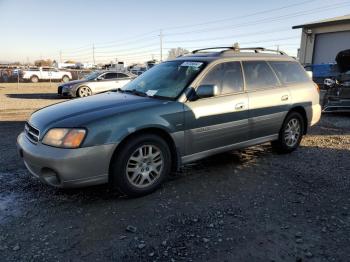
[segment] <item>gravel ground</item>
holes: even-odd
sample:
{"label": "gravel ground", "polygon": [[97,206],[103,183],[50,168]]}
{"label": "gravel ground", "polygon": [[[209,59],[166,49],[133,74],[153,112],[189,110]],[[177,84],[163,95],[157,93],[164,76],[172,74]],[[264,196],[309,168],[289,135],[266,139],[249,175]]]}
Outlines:
{"label": "gravel ground", "polygon": [[[70,190],[60,190],[42,184],[29,174],[16,154],[15,138],[23,128],[24,114],[15,114],[17,118],[5,119],[6,112],[2,111],[0,125],[1,138],[0,177],[0,261],[236,261],[350,261],[350,115],[327,115],[305,136],[299,149],[288,155],[279,155],[272,152],[268,144],[214,156],[184,167],[182,171],[176,174],[159,190],[148,196],[136,199],[126,199],[104,186]],[[44,99],[39,105],[58,101]],[[32,100],[26,99],[28,105]]]}

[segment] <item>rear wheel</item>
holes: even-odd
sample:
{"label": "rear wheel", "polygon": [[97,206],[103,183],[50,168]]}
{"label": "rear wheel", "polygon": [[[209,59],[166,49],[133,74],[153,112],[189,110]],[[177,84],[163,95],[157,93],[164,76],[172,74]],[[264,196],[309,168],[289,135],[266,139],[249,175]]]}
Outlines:
{"label": "rear wheel", "polygon": [[39,80],[38,76],[35,76],[35,75],[31,77],[30,80],[32,83],[38,83],[39,81]]}
{"label": "rear wheel", "polygon": [[92,92],[90,88],[86,86],[83,86],[79,88],[77,94],[78,92],[78,96],[80,97],[84,97],[91,96],[92,94]]}
{"label": "rear wheel", "polygon": [[62,82],[66,83],[69,82],[70,78],[66,75],[65,74],[62,78]]}
{"label": "rear wheel", "polygon": [[295,150],[299,145],[301,141],[304,131],[304,123],[303,118],[300,113],[296,112],[292,112],[287,115],[280,131],[278,140],[272,142],[271,144],[274,150],[280,153],[289,153]]}
{"label": "rear wheel", "polygon": [[166,142],[161,138],[157,136],[149,134],[145,134],[136,137],[128,141],[113,159],[112,167],[110,177],[111,185],[126,195],[133,197],[141,196],[152,192],[158,188],[170,172],[171,166],[171,155],[170,150]]}

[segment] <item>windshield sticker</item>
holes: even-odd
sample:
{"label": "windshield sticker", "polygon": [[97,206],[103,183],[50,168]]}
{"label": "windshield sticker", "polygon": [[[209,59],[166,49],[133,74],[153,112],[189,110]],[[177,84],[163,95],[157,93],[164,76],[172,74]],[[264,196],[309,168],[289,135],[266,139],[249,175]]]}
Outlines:
{"label": "windshield sticker", "polygon": [[198,68],[204,63],[200,62],[192,62],[186,61],[188,62],[184,62],[179,66],[188,67],[193,67]]}
{"label": "windshield sticker", "polygon": [[157,90],[149,90],[145,93],[149,96],[153,96],[159,91]]}

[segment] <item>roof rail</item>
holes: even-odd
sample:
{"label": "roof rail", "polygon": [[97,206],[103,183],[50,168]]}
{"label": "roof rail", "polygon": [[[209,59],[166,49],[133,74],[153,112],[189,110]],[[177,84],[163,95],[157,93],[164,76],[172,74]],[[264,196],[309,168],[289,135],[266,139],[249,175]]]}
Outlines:
{"label": "roof rail", "polygon": [[192,51],[192,54],[207,50],[220,49],[227,49],[222,51],[219,53],[223,53],[229,51],[233,51],[240,52],[241,50],[245,51],[246,50],[251,50],[255,52],[255,53],[266,52],[273,52],[277,53],[281,55],[288,55],[284,52],[279,50],[268,49],[261,47],[253,47],[241,48],[233,46],[229,47],[215,47],[199,49]]}

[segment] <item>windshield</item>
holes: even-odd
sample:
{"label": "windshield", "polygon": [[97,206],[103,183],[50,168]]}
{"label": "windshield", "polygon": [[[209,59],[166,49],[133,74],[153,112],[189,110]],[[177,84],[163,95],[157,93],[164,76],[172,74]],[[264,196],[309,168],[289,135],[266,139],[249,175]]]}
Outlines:
{"label": "windshield", "polygon": [[85,80],[92,80],[99,76],[100,74],[100,72],[93,72],[84,77]]}
{"label": "windshield", "polygon": [[181,93],[194,79],[204,67],[206,63],[202,62],[185,61],[181,60],[182,61],[173,61],[165,62],[153,67],[149,70],[145,72],[124,87],[123,90],[128,91],[134,91],[145,94],[149,96],[161,97],[173,99],[177,98]]}

